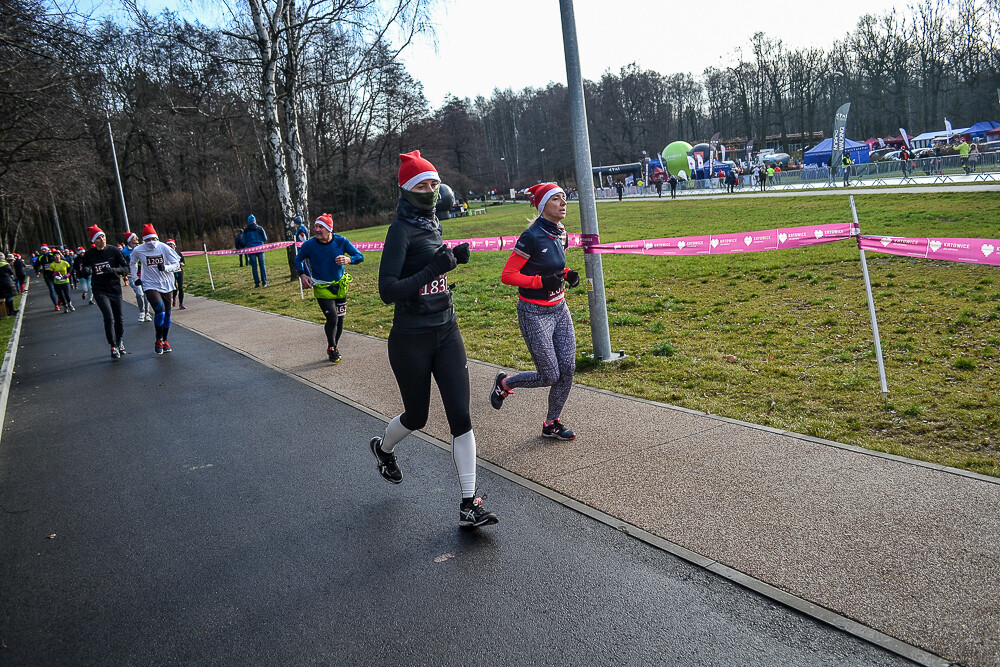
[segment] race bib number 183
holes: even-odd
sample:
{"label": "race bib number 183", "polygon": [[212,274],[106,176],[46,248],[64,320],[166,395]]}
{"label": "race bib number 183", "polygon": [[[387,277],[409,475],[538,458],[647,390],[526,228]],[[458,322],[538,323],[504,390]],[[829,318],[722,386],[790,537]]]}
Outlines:
{"label": "race bib number 183", "polygon": [[419,292],[420,295],[427,295],[436,294],[447,291],[448,287],[447,278],[447,274],[442,274],[421,288]]}

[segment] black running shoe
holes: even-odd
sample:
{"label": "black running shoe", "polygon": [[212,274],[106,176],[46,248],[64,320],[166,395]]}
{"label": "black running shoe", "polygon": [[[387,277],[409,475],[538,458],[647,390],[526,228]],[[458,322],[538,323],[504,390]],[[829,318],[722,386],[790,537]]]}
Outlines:
{"label": "black running shoe", "polygon": [[328,357],[331,362],[336,364],[340,362],[341,358],[338,348],[334,346],[328,348]]}
{"label": "black running shoe", "polygon": [[115,346],[111,346],[111,357],[114,362],[120,359],[121,355],[119,349]]}
{"label": "black running shoe", "polygon": [[122,356],[126,354],[126,350],[123,341],[119,341],[117,348],[119,352]]}
{"label": "black running shoe", "polygon": [[382,442],[382,437],[373,437],[370,442],[370,448],[378,463],[378,470],[381,476],[387,481],[393,484],[399,484],[402,480],[402,474],[397,462],[395,454],[382,451],[380,447]]}
{"label": "black running shoe", "polygon": [[501,372],[496,375],[493,389],[490,396],[490,401],[493,408],[498,410],[501,409],[504,399],[513,392],[503,387],[502,382],[507,377],[507,374]]}
{"label": "black running shoe", "polygon": [[498,523],[498,517],[493,513],[488,511],[483,508],[483,499],[479,497],[463,499],[460,508],[460,527],[477,527],[494,524]]}
{"label": "black running shoe", "polygon": [[163,354],[162,341],[158,339],[157,338],[155,345],[155,352],[158,356]]}
{"label": "black running shoe", "polygon": [[568,429],[557,419],[552,424],[546,426],[543,422],[542,434],[544,437],[555,438],[561,440],[572,440],[577,436],[573,431]]}

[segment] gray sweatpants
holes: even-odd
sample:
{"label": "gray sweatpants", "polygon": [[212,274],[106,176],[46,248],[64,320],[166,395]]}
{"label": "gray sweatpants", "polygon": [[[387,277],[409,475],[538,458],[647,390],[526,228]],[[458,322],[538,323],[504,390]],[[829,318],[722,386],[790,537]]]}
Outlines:
{"label": "gray sweatpants", "polygon": [[537,370],[523,372],[506,378],[504,382],[509,389],[550,386],[547,420],[551,421],[559,418],[572,387],[576,352],[575,331],[570,312],[565,301],[553,306],[543,306],[519,300],[517,306],[518,317],[520,329]]}

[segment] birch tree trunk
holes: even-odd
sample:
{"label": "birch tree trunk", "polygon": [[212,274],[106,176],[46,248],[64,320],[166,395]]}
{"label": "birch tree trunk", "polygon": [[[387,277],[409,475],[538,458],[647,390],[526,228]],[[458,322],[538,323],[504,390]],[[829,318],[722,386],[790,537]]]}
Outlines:
{"label": "birch tree trunk", "polygon": [[248,0],[251,16],[257,35],[256,43],[261,66],[261,88],[265,117],[265,127],[267,134],[267,142],[273,167],[273,177],[283,217],[283,227],[287,228],[295,214],[295,207],[292,199],[285,154],[285,145],[281,129],[277,88],[277,27],[284,10],[284,0],[277,0],[273,14],[269,16],[265,15],[261,0]]}

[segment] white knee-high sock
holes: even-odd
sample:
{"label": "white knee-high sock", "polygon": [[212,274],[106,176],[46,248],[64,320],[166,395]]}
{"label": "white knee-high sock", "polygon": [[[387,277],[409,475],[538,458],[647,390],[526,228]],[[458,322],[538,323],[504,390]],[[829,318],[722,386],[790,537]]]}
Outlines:
{"label": "white knee-high sock", "polygon": [[399,415],[392,419],[387,425],[381,446],[381,450],[388,453],[393,452],[395,445],[409,435],[412,431],[404,427],[401,423]]}
{"label": "white knee-high sock", "polygon": [[474,434],[471,430],[458,436],[453,436],[452,441],[453,457],[458,473],[463,498],[471,498],[475,495],[476,483],[476,444]]}

